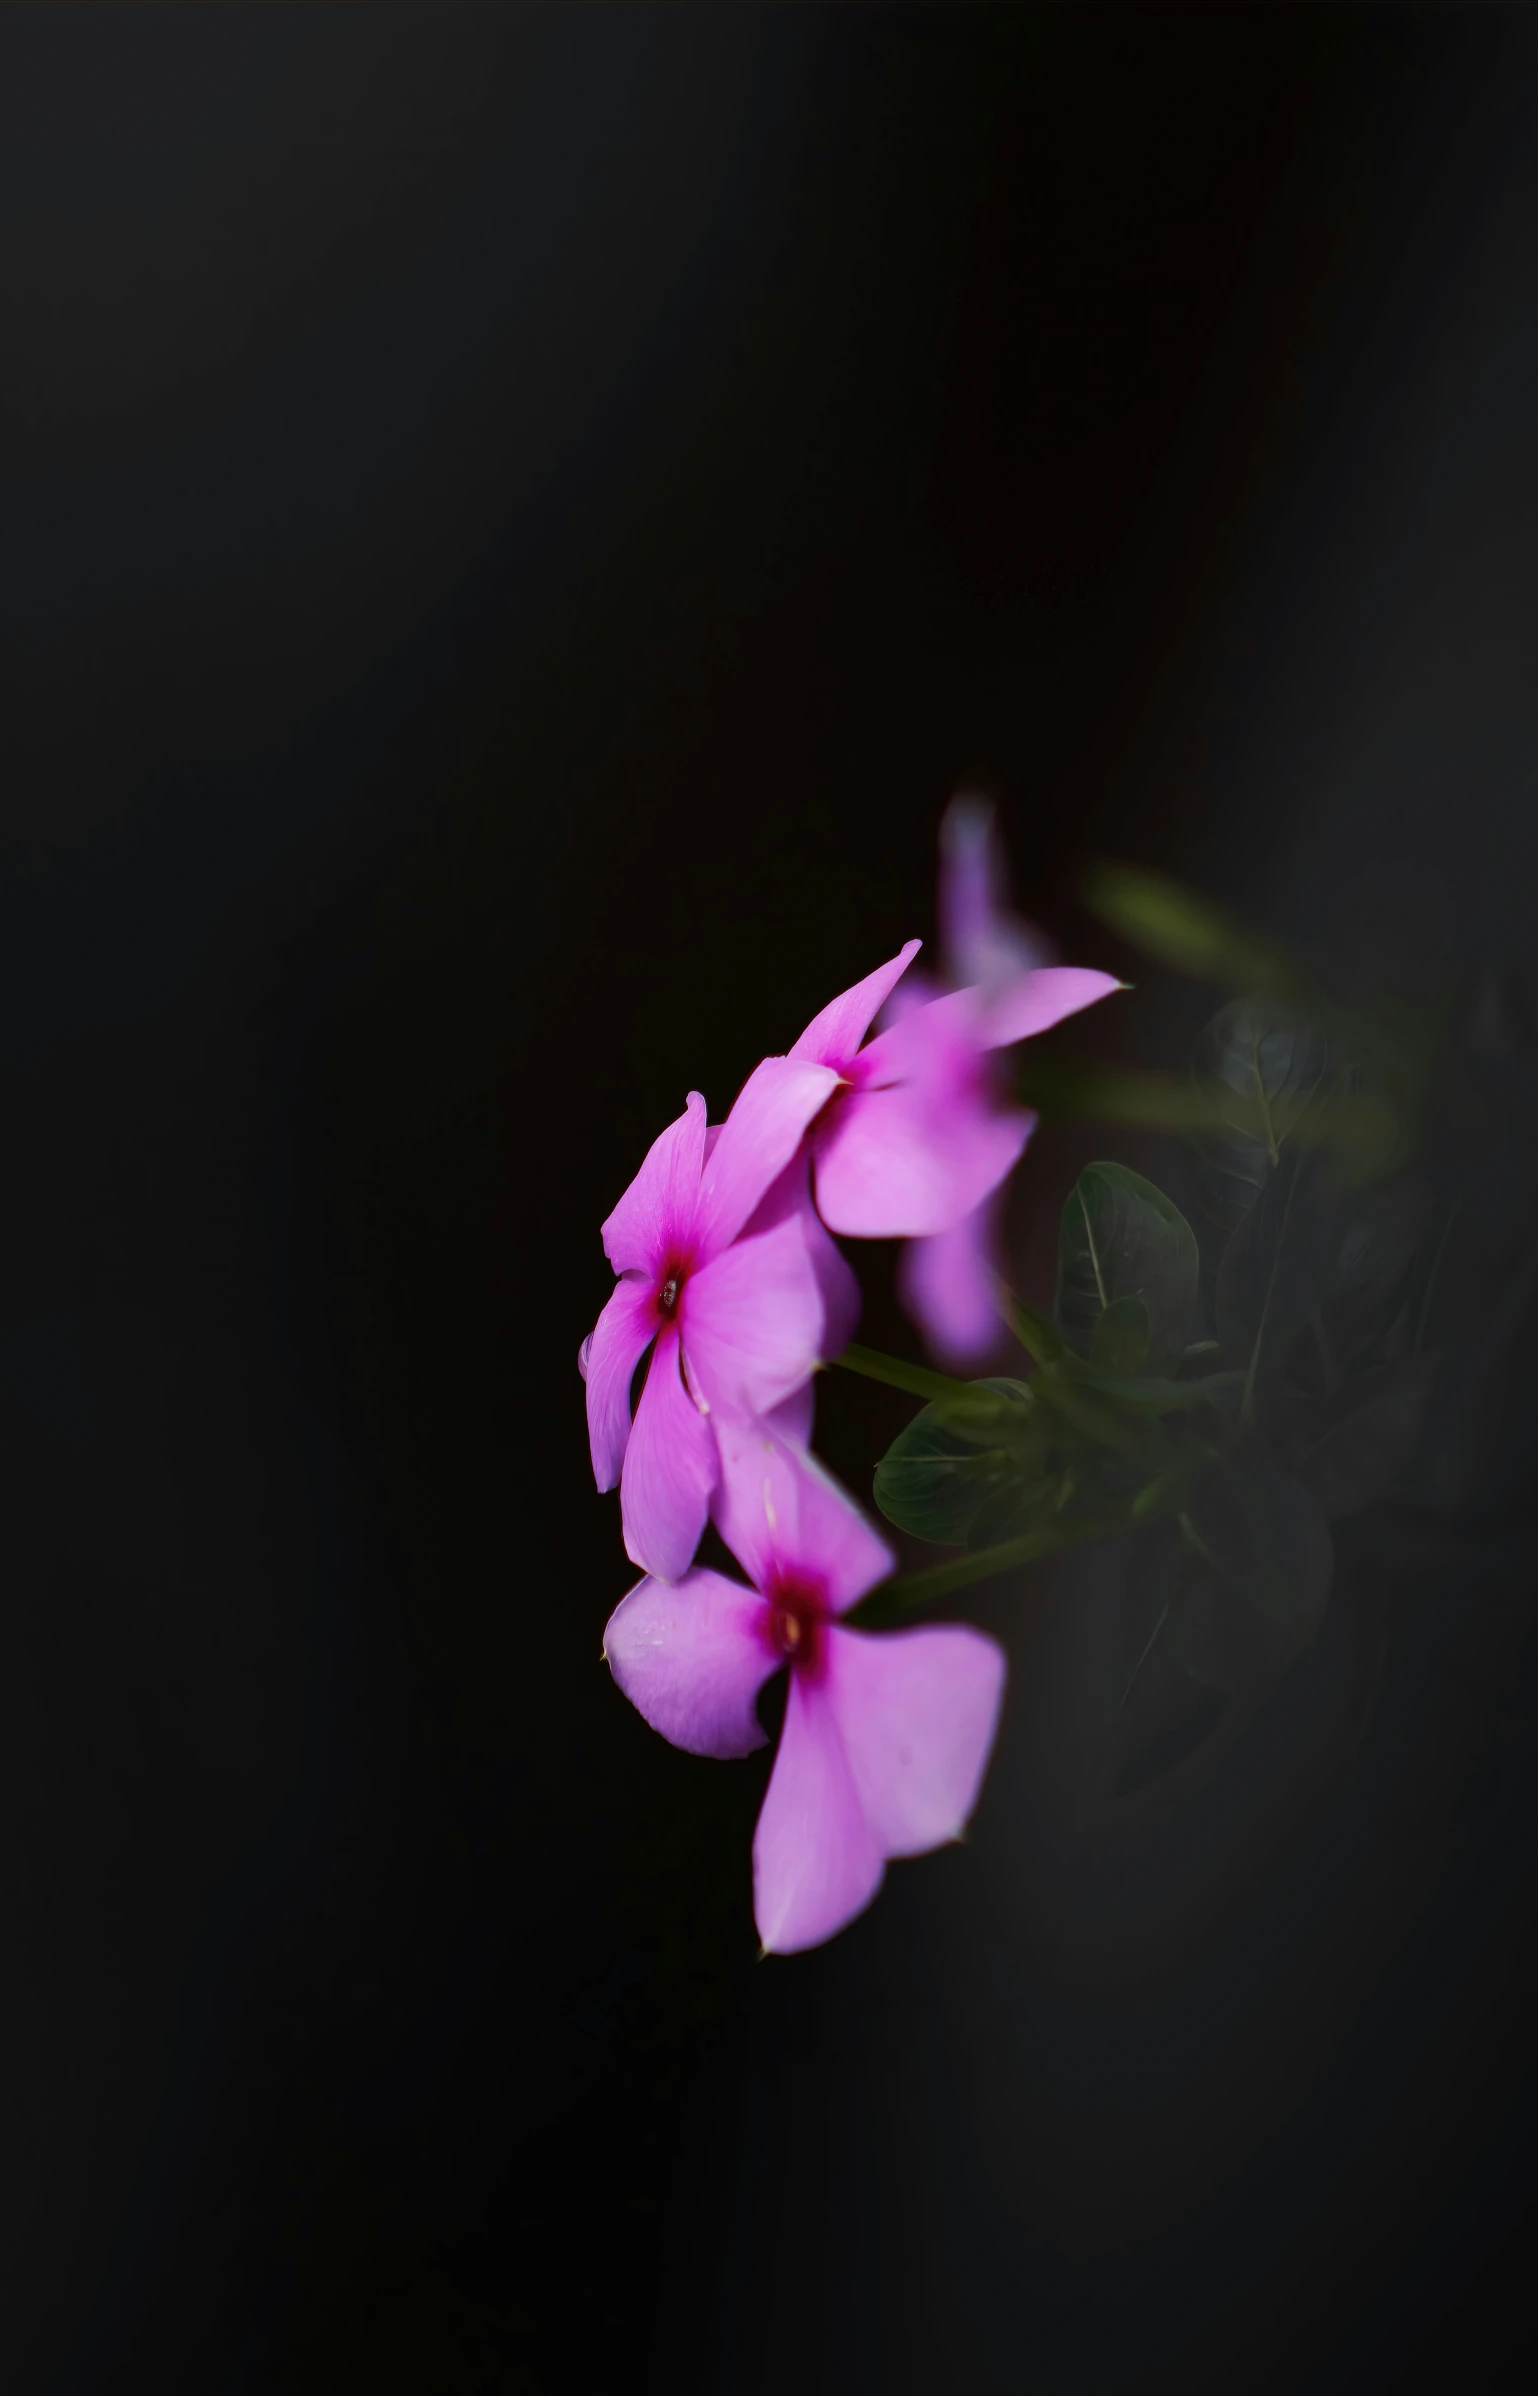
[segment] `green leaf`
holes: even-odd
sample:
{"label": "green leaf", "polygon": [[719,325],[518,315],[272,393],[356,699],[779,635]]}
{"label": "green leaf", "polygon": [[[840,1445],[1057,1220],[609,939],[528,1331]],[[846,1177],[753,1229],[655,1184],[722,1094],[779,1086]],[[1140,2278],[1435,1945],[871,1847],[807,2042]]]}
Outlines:
{"label": "green leaf", "polygon": [[[1194,1234],[1179,1211],[1159,1188],[1127,1167],[1108,1161],[1087,1166],[1064,1204],[1059,1233],[1059,1267],[1053,1318],[1066,1342],[1082,1356],[1094,1356],[1094,1342],[1103,1317],[1122,1300],[1138,1300],[1148,1321],[1148,1338],[1143,1361],[1156,1370],[1179,1357],[1196,1330],[1199,1259]],[[1102,1337],[1114,1344],[1126,1339],[1136,1318],[1128,1311]]]}
{"label": "green leaf", "polygon": [[1203,1209],[1221,1226],[1232,1231],[1252,1207],[1288,1147],[1338,1076],[1327,1044],[1315,1030],[1277,1008],[1242,999],[1224,1008],[1207,1026],[1197,1042],[1192,1069],[1194,1085],[1212,1106],[1222,1128],[1196,1135],[1192,1142]]}
{"label": "green leaf", "polygon": [[1301,971],[1277,944],[1245,928],[1224,909],[1161,873],[1125,864],[1104,863],[1086,878],[1085,896],[1092,913],[1140,951],[1161,964],[1192,977],[1258,993],[1273,993],[1297,987],[1303,979]]}
{"label": "green leaf", "polygon": [[1173,1519],[1155,1525],[1140,1538],[1136,1555],[1140,1616],[1145,1636],[1157,1624],[1151,1652],[1201,1689],[1230,1701],[1253,1689],[1258,1679],[1268,1676],[1267,1647],[1273,1644],[1268,1633],[1217,1574],[1189,1530]]}
{"label": "green leaf", "polygon": [[1418,1448],[1430,1398],[1435,1366],[1433,1357],[1418,1353],[1353,1377],[1333,1396],[1300,1409],[1291,1455],[1294,1470],[1313,1492],[1327,1520],[1338,1520],[1393,1494],[1403,1483]]}
{"label": "green leaf", "polygon": [[1045,1530],[1060,1513],[1064,1484],[1061,1477],[1031,1477],[1028,1472],[1019,1471],[1001,1482],[983,1499],[966,1532],[966,1546],[977,1551],[1018,1538],[1030,1531]]}
{"label": "green leaf", "polygon": [[1289,1651],[1312,1641],[1322,1619],[1333,1575],[1333,1541],[1319,1501],[1301,1479],[1259,1460],[1228,1464],[1208,1476],[1193,1493],[1182,1521],[1189,1539],[1220,1580]]}
{"label": "green leaf", "polygon": [[1119,1651],[1109,1658],[1106,1713],[1113,1726],[1117,1750],[1113,1794],[1122,1799],[1164,1778],[1203,1745],[1224,1714],[1229,1693],[1221,1676],[1191,1669],[1178,1641],[1193,1584],[1199,1582],[1216,1591],[1213,1575],[1171,1523],[1137,1541],[1128,1558]]}
{"label": "green leaf", "polygon": [[1142,1372],[1149,1350],[1152,1329],[1148,1306],[1141,1297],[1123,1296],[1114,1299],[1094,1326],[1090,1347],[1090,1362],[1098,1372],[1131,1380]]}
{"label": "green leaf", "polygon": [[1309,1176],[1295,1151],[1270,1175],[1224,1251],[1216,1277],[1215,1325],[1225,1354],[1246,1368],[1244,1416],[1251,1416],[1262,1371],[1277,1377],[1322,1288],[1323,1268],[1311,1242],[1319,1221],[1308,1205]]}
{"label": "green leaf", "polygon": [[974,1397],[986,1392],[999,1402],[959,1414],[942,1404],[927,1405],[896,1438],[876,1469],[873,1497],[882,1514],[899,1528],[938,1544],[963,1543],[978,1509],[997,1492],[1041,1475],[1029,1462],[1032,1445],[1038,1439],[1035,1403],[1025,1383],[1000,1378],[967,1385]]}
{"label": "green leaf", "polygon": [[1345,1374],[1386,1336],[1407,1301],[1418,1260],[1429,1259],[1436,1204],[1429,1186],[1418,1176],[1408,1175],[1342,1199],[1332,1210],[1332,1266],[1322,1304],[1322,1321],[1335,1371]]}
{"label": "green leaf", "polygon": [[1334,1185],[1324,1159],[1290,1150],[1231,1239],[1220,1264],[1216,1284],[1216,1327],[1227,1354],[1248,1369],[1252,1391],[1276,1383],[1297,1354],[1305,1386],[1330,1396],[1356,1367],[1384,1362],[1384,1342],[1405,1308],[1418,1260],[1429,1246],[1434,1219],[1425,1186],[1410,1178],[1366,1191],[1343,1191]]}

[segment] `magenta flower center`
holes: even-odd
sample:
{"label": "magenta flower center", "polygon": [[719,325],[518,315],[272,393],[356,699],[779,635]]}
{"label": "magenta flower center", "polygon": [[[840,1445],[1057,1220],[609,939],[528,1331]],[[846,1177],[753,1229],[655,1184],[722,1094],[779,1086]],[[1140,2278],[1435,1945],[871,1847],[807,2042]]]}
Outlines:
{"label": "magenta flower center", "polygon": [[765,1635],[776,1654],[800,1672],[819,1678],[826,1659],[826,1627],[831,1619],[823,1594],[800,1581],[776,1579],[765,1594],[766,1606]]}
{"label": "magenta flower center", "polygon": [[656,1303],[660,1318],[665,1322],[674,1319],[688,1274],[688,1263],[673,1257],[664,1267],[656,1288]]}

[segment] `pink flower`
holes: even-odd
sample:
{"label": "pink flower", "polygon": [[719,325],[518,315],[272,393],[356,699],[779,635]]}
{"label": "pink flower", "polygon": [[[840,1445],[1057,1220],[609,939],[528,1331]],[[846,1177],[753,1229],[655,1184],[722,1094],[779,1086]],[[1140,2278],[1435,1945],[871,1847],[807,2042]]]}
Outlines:
{"label": "pink flower", "polygon": [[[603,1246],[620,1280],[582,1351],[593,1469],[600,1490],[620,1482],[625,1546],[633,1562],[665,1581],[686,1572],[699,1540],[719,1473],[716,1425],[730,1417],[763,1416],[806,1384],[825,1348],[829,1321],[846,1326],[850,1313],[847,1269],[801,1195],[794,1161],[808,1113],[836,1086],[833,1073],[770,1058],[750,1078],[723,1127],[707,1141],[704,1100],[691,1092],[685,1111],[654,1143],[635,1179],[602,1227]],[[629,1388],[647,1344],[656,1343],[632,1424]]]}
{"label": "pink flower", "polygon": [[951,1232],[998,1188],[1020,1155],[1035,1121],[1030,1112],[1007,1104],[991,1063],[992,1051],[1034,1034],[1119,986],[1110,976],[1084,969],[1045,967],[1021,973],[994,994],[979,986],[913,999],[877,1037],[861,1045],[871,1020],[892,994],[920,945],[910,941],[898,956],[823,1009],[792,1047],[789,1061],[822,1065],[837,1074],[837,1088],[809,1123],[817,1209],[830,1230],[855,1236],[918,1238]]}
{"label": "pink flower", "polygon": [[724,1436],[715,1519],[754,1586],[701,1567],[672,1589],[645,1578],[620,1602],[605,1631],[605,1652],[615,1680],[650,1724],[680,1748],[715,1757],[742,1756],[766,1742],[755,1708],[759,1690],[775,1671],[788,1665],[790,1680],[781,1741],[754,1840],[754,1912],[765,1951],[794,1952],[823,1942],[863,1910],[877,1893],[888,1858],[919,1854],[959,1837],[977,1797],[997,1724],[1005,1661],[995,1642],[961,1625],[872,1634],[844,1628],[838,1617],[892,1570],[892,1554],[848,1498],[809,1456],[760,1423]]}
{"label": "pink flower", "polygon": [[[949,1100],[950,1124],[935,1123],[935,1140],[980,1142],[979,1124],[991,1124],[1002,1148],[1007,1130],[1014,1143],[1007,1163],[979,1201],[908,1245],[899,1272],[900,1294],[939,1360],[954,1370],[978,1369],[1000,1344],[994,1289],[1002,1271],[1003,1183],[1034,1128],[1034,1114],[1008,1104],[994,1052],[1049,1027],[1123,985],[1102,972],[1048,965],[1046,943],[1009,913],[992,808],[978,799],[958,798],[942,821],[939,911],[947,972],[959,988],[912,1011],[916,1029],[931,1042],[930,1079]],[[969,1129],[957,1134],[957,1116]]]}
{"label": "pink flower", "polygon": [[1007,1190],[1003,1183],[948,1231],[906,1243],[898,1268],[898,1291],[903,1305],[923,1333],[928,1348],[942,1366],[953,1372],[975,1372],[991,1361],[1005,1340],[996,1292],[1000,1281],[1007,1281],[1002,1230]]}
{"label": "pink flower", "polygon": [[980,986],[990,997],[1023,974],[1053,963],[1052,951],[1042,935],[1010,914],[1007,903],[1007,877],[992,803],[963,793],[951,801],[939,828],[941,863],[937,906],[941,951],[947,975],[955,986]]}

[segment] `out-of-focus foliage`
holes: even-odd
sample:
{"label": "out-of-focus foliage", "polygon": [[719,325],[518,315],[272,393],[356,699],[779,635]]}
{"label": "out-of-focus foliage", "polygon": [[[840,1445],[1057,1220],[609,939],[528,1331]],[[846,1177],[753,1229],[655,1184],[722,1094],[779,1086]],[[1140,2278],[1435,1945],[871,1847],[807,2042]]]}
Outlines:
{"label": "out-of-focus foliage", "polygon": [[1047,1114],[1161,1127],[1184,1134],[1186,1214],[1164,1190],[1117,1161],[1088,1164],[1062,1208],[1052,1321],[1015,1304],[1012,1320],[1035,1367],[1025,1378],[943,1387],[894,1444],[876,1474],[876,1503],[901,1530],[969,1554],[884,1593],[883,1605],[1087,1541],[1128,1537],[1128,1651],[1107,1708],[1124,1729],[1117,1793],[1128,1796],[1174,1773],[1317,1636],[1334,1578],[1333,1526],[1405,1492],[1424,1436],[1439,1363],[1426,1338],[1450,1222],[1416,1162],[1424,1120],[1457,1065],[1442,1013],[1398,1007],[1353,1012],[1320,990],[1286,953],[1160,877],[1107,868],[1090,890],[1097,912],[1151,956],[1232,991],[1197,1038],[1185,1076],[1136,1074],[1033,1055],[1027,1097]]}

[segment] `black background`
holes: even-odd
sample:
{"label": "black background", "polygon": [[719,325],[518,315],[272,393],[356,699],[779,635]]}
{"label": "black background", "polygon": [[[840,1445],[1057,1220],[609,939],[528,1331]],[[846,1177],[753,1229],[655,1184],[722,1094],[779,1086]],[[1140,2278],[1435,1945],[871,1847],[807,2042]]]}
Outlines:
{"label": "black background", "polygon": [[[1519,12],[469,9],[10,10],[0,22],[0,533],[7,1288],[0,1323],[4,1418],[5,2384],[17,2390],[1095,2389],[1479,2384],[1482,2340],[1519,2322],[1533,2134],[1533,1748],[1519,1410],[1490,1469],[1498,1627],[1425,1654],[1389,1713],[1400,1784],[1434,1794],[1414,1839],[1381,1834],[1324,1764],[1329,1658],[1287,1689],[1236,1775],[1149,1853],[1108,1861],[1075,1844],[1074,1579],[1025,1642],[1019,1591],[971,1608],[1015,1642],[1014,1698],[973,1839],[894,1875],[873,1913],[816,1956],[756,1962],[747,1851],[764,1773],[675,1755],[619,1701],[598,1658],[603,1620],[627,1583],[614,1502],[592,1492],[574,1354],[608,1284],[595,1227],[691,1085],[720,1111],[755,1060],[930,918],[935,824],[958,781],[1000,794],[1022,898],[1074,958],[1127,965],[1074,904],[1085,856],[1130,852],[1226,891],[1356,981],[1418,988],[1530,945],[1538,516],[1538,26]],[[1514,1133],[1480,1157],[1492,1271],[1532,1218],[1530,1154]],[[858,1488],[904,1409],[830,1385],[825,1447]],[[1018,1226],[1030,1280],[1084,1143],[1043,1135]],[[1185,1002],[1154,984],[1120,1037],[1158,1055]],[[873,1259],[868,1336],[907,1339]]]}

